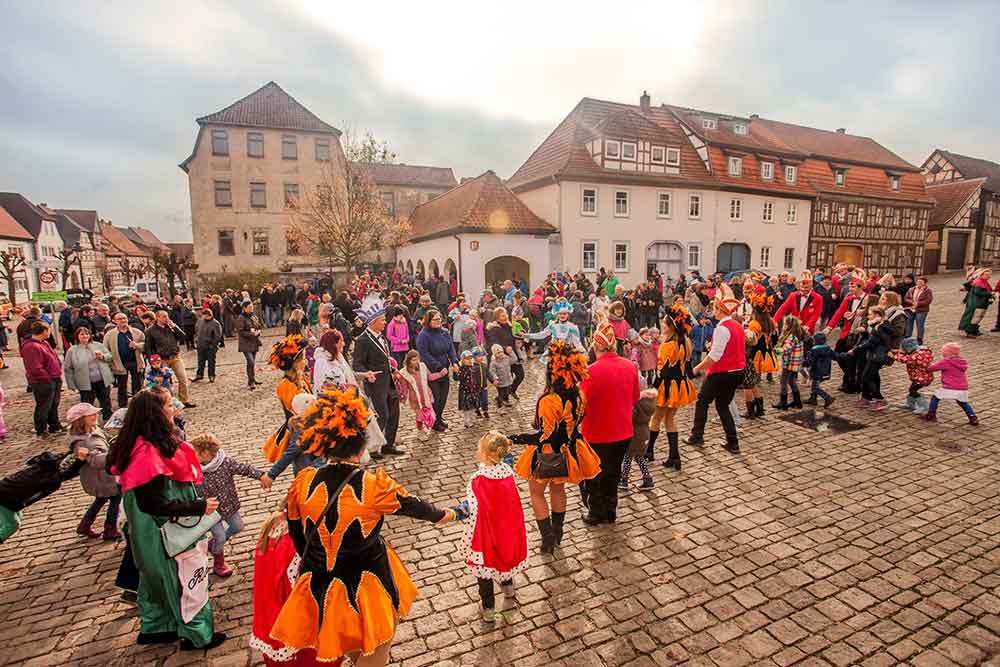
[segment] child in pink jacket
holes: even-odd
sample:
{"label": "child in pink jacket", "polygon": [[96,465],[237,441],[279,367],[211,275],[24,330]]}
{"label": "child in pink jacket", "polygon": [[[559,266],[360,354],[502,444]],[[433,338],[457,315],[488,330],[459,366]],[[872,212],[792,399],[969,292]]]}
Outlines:
{"label": "child in pink jacket", "polygon": [[936,421],[936,412],[940,400],[955,400],[966,414],[971,425],[978,425],[979,421],[968,400],[968,384],[966,373],[969,363],[960,356],[961,348],[958,343],[951,342],[944,345],[941,351],[942,359],[929,366],[928,370],[932,372],[940,372],[942,387],[936,391],[931,400],[928,411],[924,418],[928,421]]}
{"label": "child in pink jacket", "polygon": [[404,313],[398,309],[386,327],[385,334],[390,346],[390,350],[391,356],[397,361],[397,367],[402,368],[406,353],[410,350],[410,337],[409,324]]}

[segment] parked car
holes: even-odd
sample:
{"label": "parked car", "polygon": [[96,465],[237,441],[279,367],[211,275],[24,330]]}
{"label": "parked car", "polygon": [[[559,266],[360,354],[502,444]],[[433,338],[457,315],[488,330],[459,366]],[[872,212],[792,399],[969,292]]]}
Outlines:
{"label": "parked car", "polygon": [[66,290],[68,304],[73,307],[78,307],[86,303],[90,303],[94,296],[94,293],[88,289],[75,289],[71,288]]}
{"label": "parked car", "polygon": [[159,295],[157,283],[152,280],[141,280],[130,286],[118,286],[111,289],[110,295],[118,297],[121,299],[130,299],[133,294],[138,294],[142,301],[146,303],[155,303]]}

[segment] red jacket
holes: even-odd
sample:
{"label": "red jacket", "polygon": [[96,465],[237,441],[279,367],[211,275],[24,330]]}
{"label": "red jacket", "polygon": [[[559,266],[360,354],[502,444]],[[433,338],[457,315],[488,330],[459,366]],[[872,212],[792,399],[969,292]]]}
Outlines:
{"label": "red jacket", "polygon": [[781,322],[785,315],[792,315],[799,318],[804,328],[808,330],[810,334],[815,333],[815,328],[822,313],[823,303],[822,297],[814,290],[810,291],[805,307],[800,312],[799,305],[799,300],[803,295],[799,289],[790,294],[775,314],[774,318],[780,330]]}
{"label": "red jacket", "polygon": [[633,363],[613,353],[607,353],[589,367],[589,377],[581,383],[580,388],[586,399],[585,413],[581,426],[582,435],[589,443],[609,443],[630,440],[633,434],[632,425],[632,411],[639,398],[638,370]]}
{"label": "red jacket", "polygon": [[61,363],[50,345],[46,342],[30,338],[25,340],[21,347],[20,352],[22,358],[26,379],[29,384],[51,382],[61,379],[62,374]]}

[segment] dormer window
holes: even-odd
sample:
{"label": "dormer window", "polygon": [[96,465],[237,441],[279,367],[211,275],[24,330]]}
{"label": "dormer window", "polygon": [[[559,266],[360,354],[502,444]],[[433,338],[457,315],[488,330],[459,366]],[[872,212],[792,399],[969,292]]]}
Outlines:
{"label": "dormer window", "polygon": [[667,157],[667,165],[672,166],[680,166],[680,150],[676,148],[668,148],[666,153]]}
{"label": "dormer window", "polygon": [[890,186],[892,191],[899,191],[900,187],[900,176],[890,176]]}
{"label": "dormer window", "polygon": [[702,118],[702,125],[703,129],[712,130],[717,129],[717,123],[716,119],[710,118]]}
{"label": "dormer window", "polygon": [[747,135],[747,125],[743,123],[733,123],[733,130],[734,134],[741,135]]}
{"label": "dormer window", "polygon": [[621,145],[622,159],[628,161],[635,161],[636,155],[636,144],[634,143],[623,142]]}
{"label": "dormer window", "polygon": [[840,187],[845,186],[846,174],[845,170],[841,169],[838,169],[834,171],[835,177],[835,184]]}
{"label": "dormer window", "polygon": [[773,162],[763,161],[761,164],[761,178],[764,180],[773,180],[774,174],[774,166]]}
{"label": "dormer window", "polygon": [[605,143],[605,156],[609,158],[619,159],[621,154],[621,142],[614,140],[607,140]]}
{"label": "dormer window", "polygon": [[742,159],[737,157],[730,157],[728,161],[728,172],[730,176],[741,176],[742,170]]}
{"label": "dormer window", "polygon": [[797,168],[790,165],[785,167],[785,179],[786,183],[792,184],[796,182]]}
{"label": "dormer window", "polygon": [[650,159],[651,163],[656,164],[665,164],[665,159],[666,151],[664,147],[660,146],[652,146],[651,151],[651,155]]}

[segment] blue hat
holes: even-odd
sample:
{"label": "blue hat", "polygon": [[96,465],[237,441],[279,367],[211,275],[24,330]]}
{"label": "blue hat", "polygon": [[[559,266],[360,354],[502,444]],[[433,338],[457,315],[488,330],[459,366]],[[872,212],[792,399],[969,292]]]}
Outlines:
{"label": "blue hat", "polygon": [[359,317],[366,326],[380,317],[385,317],[386,309],[384,304],[380,299],[374,298],[363,303],[361,308],[354,310],[355,314]]}
{"label": "blue hat", "polygon": [[475,357],[482,357],[487,355],[484,349],[478,346],[472,349],[472,355]]}
{"label": "blue hat", "polygon": [[557,315],[563,312],[569,313],[571,314],[573,309],[572,305],[566,301],[562,301],[557,303],[553,306],[552,311],[555,315]]}
{"label": "blue hat", "polygon": [[460,353],[460,359],[464,360],[464,359],[473,357],[473,352],[469,350],[466,350]]}
{"label": "blue hat", "polygon": [[909,353],[913,352],[919,348],[919,343],[916,338],[910,337],[902,340],[900,346],[903,351]]}

